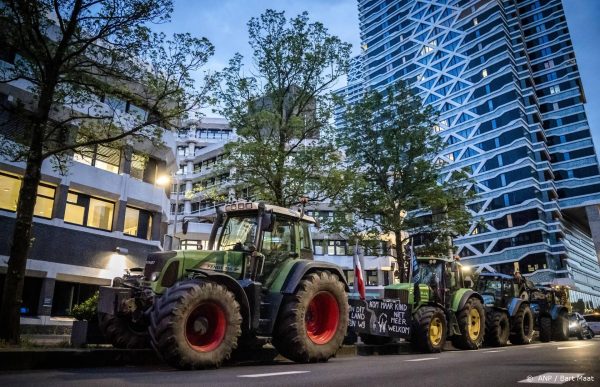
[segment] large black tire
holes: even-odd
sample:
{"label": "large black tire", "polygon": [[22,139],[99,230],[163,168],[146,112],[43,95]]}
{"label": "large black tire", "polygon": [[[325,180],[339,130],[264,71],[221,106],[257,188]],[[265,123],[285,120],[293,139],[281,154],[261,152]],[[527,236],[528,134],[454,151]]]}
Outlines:
{"label": "large black tire", "polygon": [[552,321],[550,317],[548,316],[542,316],[544,317],[540,317],[540,326],[539,337],[541,342],[547,342],[551,341],[552,333]]}
{"label": "large black tire", "polygon": [[485,327],[485,315],[484,308],[480,300],[474,297],[472,297],[467,300],[464,307],[457,313],[457,320],[461,334],[459,335],[452,336],[452,344],[457,348],[467,350],[475,350],[481,347],[484,339]]}
{"label": "large black tire", "polygon": [[150,316],[150,332],[153,346],[158,354],[171,366],[181,369],[197,369],[219,367],[223,361],[229,358],[232,352],[237,346],[237,342],[240,335],[242,318],[240,312],[240,307],[233,294],[223,286],[215,283],[195,280],[182,281],[167,289],[163,295],[157,298]]}
{"label": "large black tire", "polygon": [[439,308],[430,306],[425,306],[418,309],[413,316],[413,331],[411,337],[411,344],[414,349],[421,352],[430,353],[438,353],[442,351],[446,341],[447,331],[447,326],[446,317],[443,310]]}
{"label": "large black tire", "polygon": [[484,341],[487,346],[498,347],[506,346],[507,344],[510,332],[510,325],[507,313],[505,311],[497,310],[490,310],[486,314],[486,328],[485,339]]}
{"label": "large black tire", "polygon": [[334,275],[324,271],[306,275],[299,285],[296,293],[285,298],[280,309],[273,336],[273,344],[280,354],[296,362],[317,362],[326,361],[335,354],[341,345],[346,334],[349,316],[347,295],[343,283]]}
{"label": "large black tire", "polygon": [[100,330],[111,344],[116,348],[127,349],[145,349],[151,347],[147,323],[135,323],[127,318],[104,313],[98,313],[99,326]]}
{"label": "large black tire", "polygon": [[530,343],[533,337],[534,331],[534,318],[529,305],[521,305],[516,313],[513,317],[512,322],[511,333],[509,339],[512,344],[521,345]]}
{"label": "large black tire", "polygon": [[390,337],[373,335],[369,334],[360,334],[361,341],[366,345],[383,345],[388,344],[392,342],[392,338]]}
{"label": "large black tire", "polygon": [[556,341],[565,341],[569,340],[569,326],[567,314],[563,310],[552,323],[552,339]]}

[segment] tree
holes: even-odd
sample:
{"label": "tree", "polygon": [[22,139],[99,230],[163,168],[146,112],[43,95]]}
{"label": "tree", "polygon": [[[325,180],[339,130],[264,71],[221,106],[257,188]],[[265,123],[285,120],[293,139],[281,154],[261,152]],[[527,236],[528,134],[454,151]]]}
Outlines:
{"label": "tree", "polygon": [[377,92],[368,92],[360,102],[346,107],[343,126],[338,131],[338,144],[345,150],[347,170],[354,172],[341,201],[341,207],[347,214],[355,214],[337,225],[352,235],[390,235],[395,245],[395,254],[398,261],[401,281],[407,280],[407,261],[403,247],[410,237],[419,237],[419,254],[447,254],[451,246],[451,238],[466,233],[470,223],[470,216],[465,206],[470,194],[466,190],[468,183],[465,172],[444,172],[443,165],[435,160],[443,146],[441,138],[435,131],[437,116],[431,107],[424,107],[420,98],[412,93],[404,83],[400,82],[381,93]]}
{"label": "tree", "polygon": [[254,197],[282,206],[288,207],[298,202],[300,197],[305,196],[311,201],[320,201],[335,196],[341,189],[343,182],[341,171],[335,168],[340,158],[330,137],[330,121],[333,105],[330,91],[340,76],[347,72],[350,45],[331,35],[320,22],[310,23],[306,12],[294,18],[287,20],[283,12],[268,10],[258,18],[253,18],[248,22],[250,43],[253,50],[253,69],[244,72],[243,57],[237,53],[221,74],[222,88],[218,94],[221,105],[220,113],[226,117],[237,131],[240,140],[226,145],[230,164],[234,169],[233,179],[238,187],[250,189]]}
{"label": "tree", "polygon": [[[28,96],[21,96],[19,100],[2,104],[2,144],[0,156],[16,161],[24,161],[26,165],[17,205],[16,219],[3,295],[0,324],[0,338],[12,343],[19,343],[19,314],[27,256],[32,240],[32,219],[43,161],[50,160],[59,168],[66,168],[73,151],[83,153],[90,148],[102,144],[117,148],[136,141],[149,141],[159,145],[164,128],[206,102],[206,91],[213,83],[209,75],[202,89],[194,90],[192,73],[200,68],[213,52],[213,46],[204,38],[195,38],[187,34],[175,34],[172,39],[151,32],[149,24],[168,22],[172,6],[171,0],[3,0],[0,4],[0,43],[7,54],[12,56],[13,64],[0,67],[0,88],[5,92],[16,82],[27,85]],[[138,107],[137,114],[125,114],[110,105],[111,96],[125,100]]]}

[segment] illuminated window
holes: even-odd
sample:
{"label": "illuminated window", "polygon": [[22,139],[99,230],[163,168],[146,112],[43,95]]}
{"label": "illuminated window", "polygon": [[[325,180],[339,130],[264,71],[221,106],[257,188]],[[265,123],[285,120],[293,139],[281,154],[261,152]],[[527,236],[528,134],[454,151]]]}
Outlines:
{"label": "illuminated window", "polygon": [[67,202],[64,220],[69,223],[77,224],[110,231],[112,228],[112,224],[114,208],[114,203],[79,193],[69,192],[67,198]]}
{"label": "illuminated window", "polygon": [[[17,207],[17,203],[21,186],[21,180],[15,176],[0,174],[0,209],[11,211],[16,211]],[[34,209],[34,216],[49,218],[52,218],[52,210],[54,202],[55,188],[51,186],[42,183],[38,187],[36,202]]]}
{"label": "illuminated window", "polygon": [[136,237],[151,240],[152,217],[150,212],[129,207],[127,207],[125,213],[124,234],[130,235]]}
{"label": "illuminated window", "polygon": [[78,148],[76,152],[73,156],[73,160],[85,164],[114,173],[119,173],[120,160],[121,154],[120,150],[101,145]]}
{"label": "illuminated window", "polygon": [[482,72],[482,77],[484,78],[488,76],[488,74],[487,69],[483,69]]}
{"label": "illuminated window", "polygon": [[473,25],[476,26],[478,25],[478,20],[479,19],[475,18],[473,20]]}

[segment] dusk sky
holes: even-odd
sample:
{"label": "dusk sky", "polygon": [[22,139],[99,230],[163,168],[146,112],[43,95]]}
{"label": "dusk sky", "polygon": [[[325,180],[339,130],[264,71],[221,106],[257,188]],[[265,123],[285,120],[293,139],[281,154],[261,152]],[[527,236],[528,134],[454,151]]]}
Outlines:
{"label": "dusk sky", "polygon": [[[321,22],[334,34],[353,45],[353,53],[358,55],[360,45],[357,4],[356,0],[175,0],[175,8],[171,23],[160,28],[166,32],[189,32],[197,36],[206,36],[215,46],[215,54],[209,63],[208,68],[214,71],[222,69],[235,52],[241,52],[247,59],[250,55],[246,23],[253,16],[258,16],[266,9],[284,10],[288,17],[295,16],[303,11],[308,11],[310,18]],[[563,0],[568,23],[587,99],[586,110],[597,151],[600,151],[600,65],[600,0]]]}

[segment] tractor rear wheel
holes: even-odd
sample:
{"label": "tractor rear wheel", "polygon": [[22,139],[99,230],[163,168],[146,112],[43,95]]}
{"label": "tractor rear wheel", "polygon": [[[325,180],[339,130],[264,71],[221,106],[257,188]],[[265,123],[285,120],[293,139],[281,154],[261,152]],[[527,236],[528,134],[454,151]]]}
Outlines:
{"label": "tractor rear wheel", "polygon": [[437,307],[425,306],[418,309],[413,316],[413,333],[411,339],[412,347],[421,352],[432,353],[437,353],[442,351],[446,340],[447,330],[447,326],[446,317],[443,310]]}
{"label": "tractor rear wheel", "polygon": [[135,323],[128,318],[105,313],[98,313],[98,320],[100,330],[108,340],[115,348],[128,349],[141,349],[150,348],[150,336],[148,330],[148,325],[141,322]]}
{"label": "tractor rear wheel", "polygon": [[508,316],[504,311],[498,310],[490,310],[486,315],[486,325],[485,342],[487,346],[499,347],[506,346],[507,344],[510,332],[510,326]]}
{"label": "tractor rear wheel", "polygon": [[553,340],[558,341],[565,341],[569,340],[569,332],[568,319],[565,311],[560,312],[556,319],[552,323],[552,336]]}
{"label": "tractor rear wheel", "polygon": [[485,314],[483,306],[480,300],[474,297],[472,297],[467,300],[464,307],[457,313],[457,319],[461,335],[452,336],[452,342],[454,346],[460,349],[473,350],[480,348],[483,342],[485,329]]}
{"label": "tractor rear wheel", "polygon": [[151,315],[150,333],[155,350],[167,363],[176,368],[183,369],[198,369],[216,367],[220,366],[222,362],[230,357],[232,351],[236,348],[238,339],[241,333],[241,326],[242,318],[240,312],[240,307],[233,294],[222,285],[210,282],[202,282],[195,280],[182,281],[167,289],[163,295],[156,299]]}
{"label": "tractor rear wheel", "polygon": [[347,295],[343,284],[337,277],[326,271],[306,275],[299,285],[295,294],[286,297],[282,303],[273,336],[273,344],[280,354],[296,362],[315,362],[326,361],[335,354],[343,342],[346,332],[349,316]]}
{"label": "tractor rear wheel", "polygon": [[551,340],[552,332],[552,321],[550,317],[546,316],[542,317],[540,317],[540,326],[539,337],[541,342],[548,342]]}
{"label": "tractor rear wheel", "polygon": [[527,305],[521,305],[513,318],[512,326],[512,330],[509,338],[512,344],[520,345],[523,344],[529,344],[533,338],[534,330],[534,322],[533,315],[529,306]]}

